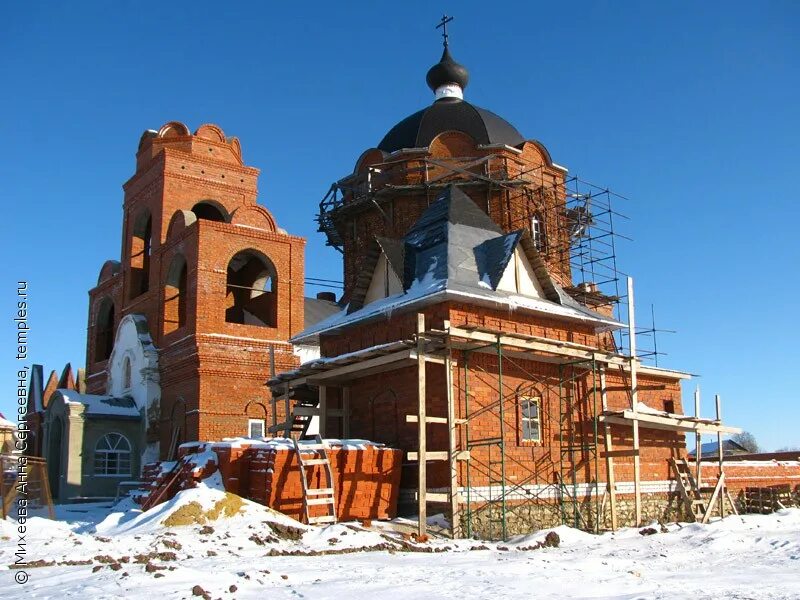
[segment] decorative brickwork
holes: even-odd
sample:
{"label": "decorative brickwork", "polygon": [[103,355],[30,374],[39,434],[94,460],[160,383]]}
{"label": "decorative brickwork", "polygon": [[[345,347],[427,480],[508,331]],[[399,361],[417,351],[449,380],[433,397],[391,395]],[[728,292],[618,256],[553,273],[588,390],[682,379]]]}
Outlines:
{"label": "decorative brickwork", "polygon": [[160,441],[161,457],[170,455],[172,443],[246,435],[248,418],[268,419],[269,396],[264,384],[270,369],[270,347],[274,348],[276,371],[291,369],[298,363],[287,340],[303,328],[304,240],[281,231],[268,211],[256,203],[258,170],[244,164],[238,139],[228,137],[215,125],[203,125],[193,134],[181,123],[173,122],[141,136],[134,176],[124,185],[121,262],[109,261],[104,265],[96,287],[90,291],[87,349],[87,385],[89,393],[105,393],[107,360],[116,327],[123,315],[143,314],[158,352],[161,387],[160,425],[147,433]]}

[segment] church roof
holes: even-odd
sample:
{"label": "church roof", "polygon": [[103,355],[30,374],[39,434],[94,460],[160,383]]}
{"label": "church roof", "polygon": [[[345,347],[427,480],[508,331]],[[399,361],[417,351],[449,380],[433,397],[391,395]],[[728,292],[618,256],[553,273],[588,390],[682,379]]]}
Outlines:
{"label": "church roof", "polygon": [[525,139],[514,126],[497,114],[457,98],[443,98],[402,120],[389,131],[378,145],[379,149],[389,153],[406,148],[421,148],[428,147],[435,137],[444,132],[453,130],[463,132],[471,136],[477,143],[482,145],[501,144],[516,147],[523,143]]}
{"label": "church roof", "polygon": [[136,419],[140,418],[140,410],[136,405],[135,401],[130,396],[123,396],[119,397],[104,395],[83,394],[74,390],[58,389],[57,392],[66,404],[83,404],[85,407],[85,414],[90,417],[94,416],[99,417],[110,417]]}
{"label": "church roof", "polygon": [[494,145],[499,144],[515,147],[521,145],[525,140],[515,127],[501,117],[494,113],[463,100],[463,91],[469,80],[469,74],[466,68],[454,60],[445,41],[444,50],[440,61],[429,70],[426,77],[427,84],[434,92],[436,99],[431,105],[407,117],[394,126],[384,137],[377,147],[381,150],[388,153],[407,148],[427,148],[439,134],[448,131],[458,131],[468,134],[480,145]]}
{"label": "church roof", "polygon": [[309,297],[304,297],[304,327],[308,328],[340,311],[341,307],[335,302],[319,298]]}
{"label": "church roof", "polygon": [[[452,299],[485,306],[510,308],[591,323],[598,328],[619,328],[622,324],[587,308],[574,300],[550,278],[544,262],[524,230],[507,234],[460,189],[451,185],[427,209],[402,240],[403,253],[398,253],[396,244],[389,244],[383,239],[379,240],[380,247],[392,249],[393,263],[402,259],[402,270],[392,267],[401,276],[403,292],[364,305],[368,284],[356,288],[348,306],[336,314],[301,332],[293,339],[295,343],[314,338],[321,333],[335,331],[358,322],[386,316],[394,311]],[[506,266],[518,248],[527,258],[544,293],[541,298],[498,289],[498,284]],[[359,279],[367,280],[371,274],[364,273]]]}

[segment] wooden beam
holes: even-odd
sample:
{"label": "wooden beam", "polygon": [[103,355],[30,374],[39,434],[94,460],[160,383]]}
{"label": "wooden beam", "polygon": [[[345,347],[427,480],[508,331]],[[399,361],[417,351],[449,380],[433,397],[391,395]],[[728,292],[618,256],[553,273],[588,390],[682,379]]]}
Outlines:
{"label": "wooden beam", "polygon": [[[452,454],[446,451],[427,451],[425,455],[427,461],[443,461],[452,459],[452,461],[465,461],[470,460],[470,451],[458,451]],[[419,452],[409,451],[406,455],[409,460],[415,462],[419,460]]]}
{"label": "wooden beam", "polygon": [[327,433],[327,420],[328,414],[327,391],[327,387],[324,385],[319,385],[319,418],[318,429],[320,436],[324,439]]}
{"label": "wooden beam", "polygon": [[[448,418],[442,417],[434,417],[428,416],[425,421],[429,424],[448,424]],[[406,415],[406,423],[418,423],[418,415]]]}
{"label": "wooden beam", "polygon": [[412,350],[408,349],[354,363],[332,369],[309,375],[303,378],[305,383],[320,383],[335,379],[348,377],[353,380],[364,376],[362,372],[378,367],[387,367],[382,370],[390,370],[397,367],[391,364],[394,363],[412,359]]}
{"label": "wooden beam", "polygon": [[419,457],[418,466],[418,534],[421,537],[426,535],[427,527],[427,511],[426,494],[427,490],[426,423],[426,363],[424,353],[424,347],[425,317],[423,313],[417,313],[417,322],[416,335],[418,390],[418,453]]}
{"label": "wooden beam", "polygon": [[733,434],[741,432],[740,428],[701,422],[697,422],[691,419],[680,419],[673,417],[666,417],[640,412],[635,414],[628,409],[618,414],[604,415],[599,416],[601,421],[631,427],[634,420],[638,420],[644,428],[681,432],[694,432],[699,430],[703,433],[714,433]]}
{"label": "wooden beam", "polygon": [[714,489],[713,493],[706,506],[706,510],[702,520],[703,525],[709,521],[713,507],[718,498],[719,498],[720,503],[724,502],[724,497],[721,492],[725,485],[725,478],[724,473],[722,473]]}
{"label": "wooden beam", "polygon": [[[624,365],[629,359],[623,356],[581,344],[531,336],[492,333],[451,326],[450,330],[451,336],[465,338],[470,340],[497,344],[498,340],[501,345],[532,351],[538,351],[577,359],[592,360],[611,364]],[[529,360],[537,360],[532,355]]]}
{"label": "wooden beam", "polygon": [[[517,352],[504,349],[504,354],[513,358],[558,364],[573,361],[577,359],[592,360],[605,364],[617,365],[625,372],[630,372],[630,358],[589,346],[534,336],[514,335],[506,333],[500,333],[500,341],[502,345],[518,348]],[[497,342],[498,334],[466,328],[450,327],[452,336],[485,343]],[[637,357],[639,373],[647,375],[666,378],[672,380],[691,379],[692,375],[678,371],[642,365]],[[470,349],[468,344],[456,342],[452,346],[462,349]],[[494,348],[473,348],[477,352],[495,352]],[[535,352],[547,352],[554,356],[549,356]]]}
{"label": "wooden beam", "polygon": [[342,389],[342,433],[344,438],[346,439],[350,437],[350,396],[351,390],[350,386],[344,386]]}
{"label": "wooden beam", "polygon": [[[695,430],[696,457],[695,464],[696,473],[695,474],[695,478],[698,488],[702,486],[701,471],[702,453],[701,432]],[[695,388],[694,402],[695,418],[699,420],[700,412],[700,390],[699,385]]]}
{"label": "wooden beam", "polygon": [[[607,487],[610,501],[611,519],[611,525],[613,532],[618,528],[616,496],[616,488],[613,455],[613,447],[610,423],[604,423],[604,437],[606,452],[607,482]],[[601,364],[600,369],[601,399],[602,408],[604,412],[608,409],[608,405],[605,366]]]}
{"label": "wooden beam", "polygon": [[[630,350],[631,394],[631,407],[634,413],[638,413],[638,393],[637,368],[638,364],[636,350],[635,309],[633,279],[628,276],[627,281],[628,321]],[[642,509],[639,448],[639,420],[635,419],[633,423],[633,448],[635,452],[634,459],[634,486],[636,527],[640,526],[642,519]]]}
{"label": "wooden beam", "polygon": [[[453,376],[452,351],[450,343],[451,336],[448,335],[446,341],[445,363],[444,361],[447,410],[448,440],[450,479],[451,534],[454,539],[461,537],[460,516],[460,508],[458,500],[458,460],[456,454],[458,436],[453,388]],[[444,323],[445,332],[450,329],[450,323],[448,319]]]}
{"label": "wooden beam", "polygon": [[[717,434],[718,456],[719,465],[718,468],[718,479],[724,479],[724,455],[722,441],[722,435],[719,431]],[[715,413],[716,421],[721,422],[721,403],[719,393],[715,395],[716,415]],[[725,518],[725,498],[724,494],[720,494],[719,499],[719,509],[721,518]],[[699,463],[702,459],[702,454],[697,457]]]}
{"label": "wooden beam", "polygon": [[288,438],[291,437],[291,421],[290,398],[290,388],[288,382],[284,387],[284,393],[283,398],[284,402],[285,422],[286,427],[284,433],[284,437]]}

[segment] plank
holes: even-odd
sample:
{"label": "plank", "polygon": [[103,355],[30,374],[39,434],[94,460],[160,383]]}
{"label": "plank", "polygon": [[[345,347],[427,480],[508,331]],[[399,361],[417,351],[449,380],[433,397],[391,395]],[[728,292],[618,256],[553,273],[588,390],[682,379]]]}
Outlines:
{"label": "plank", "polygon": [[[448,419],[444,417],[432,417],[428,416],[430,417],[426,417],[426,423],[431,424],[448,424]],[[406,415],[406,423],[415,423],[419,422],[418,415]]]}

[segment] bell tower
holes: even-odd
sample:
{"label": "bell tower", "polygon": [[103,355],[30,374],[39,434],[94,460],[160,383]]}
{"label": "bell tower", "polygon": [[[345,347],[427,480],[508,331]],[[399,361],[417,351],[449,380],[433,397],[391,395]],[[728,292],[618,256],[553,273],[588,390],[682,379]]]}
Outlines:
{"label": "bell tower", "polygon": [[193,133],[181,122],[168,122],[157,131],[149,130],[140,137],[135,173],[124,185],[121,261],[106,261],[95,288],[91,289],[87,346],[87,392],[105,394],[117,324],[126,314],[140,315],[158,352],[158,373],[149,374],[160,386],[160,402],[147,413],[147,440],[150,445],[158,444],[161,458],[170,456],[179,442],[248,435],[250,421],[267,423],[270,407],[264,383],[269,373],[272,355],[276,371],[291,369],[298,363],[287,340],[303,328],[304,252],[305,241],[278,228],[272,215],[256,201],[259,170],[244,164],[238,138],[228,137],[216,125],[202,125]]}

